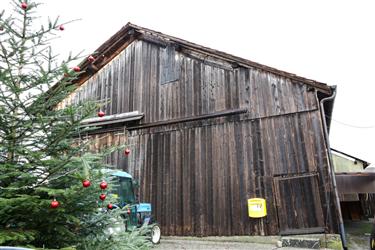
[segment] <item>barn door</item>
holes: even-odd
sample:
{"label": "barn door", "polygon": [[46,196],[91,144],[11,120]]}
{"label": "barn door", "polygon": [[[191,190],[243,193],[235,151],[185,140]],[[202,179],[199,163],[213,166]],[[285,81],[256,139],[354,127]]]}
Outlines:
{"label": "barn door", "polygon": [[283,235],[317,233],[324,232],[324,218],[318,185],[318,174],[305,174],[291,177],[275,177],[274,181],[277,209],[279,221],[280,234]]}

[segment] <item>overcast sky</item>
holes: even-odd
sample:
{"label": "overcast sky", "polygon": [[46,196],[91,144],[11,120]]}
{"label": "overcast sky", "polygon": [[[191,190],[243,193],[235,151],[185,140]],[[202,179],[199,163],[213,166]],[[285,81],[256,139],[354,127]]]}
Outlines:
{"label": "overcast sky", "polygon": [[[39,8],[42,18],[60,16],[62,21],[82,19],[66,26],[59,40],[55,42],[55,51],[66,55],[69,51],[78,52],[83,50],[88,54],[93,51],[128,22],[149,28],[196,43],[226,52],[311,79],[338,86],[338,91],[335,103],[330,138],[332,147],[375,164],[375,95],[374,63],[375,57],[375,1],[299,1],[262,0],[254,1],[237,0],[225,1],[214,0],[210,1],[196,0],[182,1],[170,0],[131,0],[93,0],[89,1],[79,0],[39,0],[45,4]],[[7,0],[0,0],[0,10],[8,7]]]}

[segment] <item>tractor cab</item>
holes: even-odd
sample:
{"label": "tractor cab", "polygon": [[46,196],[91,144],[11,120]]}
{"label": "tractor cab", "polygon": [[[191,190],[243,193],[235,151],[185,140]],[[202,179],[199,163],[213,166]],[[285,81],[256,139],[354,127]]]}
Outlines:
{"label": "tractor cab", "polygon": [[116,178],[116,176],[118,181],[115,192],[116,191],[118,196],[120,200],[120,207],[124,207],[128,204],[135,204],[136,200],[134,190],[133,180],[131,175],[123,171],[115,171],[110,174]]}
{"label": "tractor cab", "polygon": [[127,209],[127,212],[125,216],[125,230],[131,230],[136,227],[140,227],[143,225],[152,225],[151,232],[151,239],[152,243],[156,244],[160,242],[161,232],[160,228],[155,222],[152,217],[152,207],[150,203],[139,203],[135,196],[133,179],[131,175],[123,171],[116,170],[114,171],[110,171],[110,175],[117,179],[116,186],[114,190],[118,196],[119,200],[118,207]]}

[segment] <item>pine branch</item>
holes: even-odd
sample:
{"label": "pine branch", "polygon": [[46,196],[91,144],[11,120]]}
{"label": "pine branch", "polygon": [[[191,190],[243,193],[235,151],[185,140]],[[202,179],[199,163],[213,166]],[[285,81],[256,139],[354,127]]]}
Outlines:
{"label": "pine branch", "polygon": [[[39,247],[44,246],[58,248],[74,245],[83,249],[85,245],[98,250],[105,242],[115,249],[125,248],[123,241],[128,240],[130,248],[144,244],[136,234],[128,234],[109,238],[105,233],[111,220],[117,216],[117,212],[98,212],[97,195],[95,188],[104,177],[100,170],[109,167],[103,159],[118,148],[115,147],[106,149],[97,154],[88,152],[90,141],[81,138],[81,135],[90,129],[81,129],[80,121],[93,115],[98,104],[93,102],[73,104],[63,109],[56,109],[57,105],[63,101],[65,97],[75,89],[73,81],[80,75],[67,67],[70,62],[80,58],[80,54],[74,56],[70,55],[65,61],[59,62],[57,56],[53,54],[49,42],[56,37],[55,31],[58,27],[60,22],[58,18],[53,21],[49,20],[47,25],[34,29],[33,22],[36,18],[34,11],[38,5],[30,0],[13,0],[14,14],[7,17],[0,11],[0,162],[0,228],[7,228],[25,237],[9,237],[2,241],[7,235],[5,230],[0,229],[0,244],[13,245],[33,244]],[[81,179],[89,177],[93,185],[88,188],[82,188]],[[50,209],[50,201],[56,198],[60,203],[59,209]],[[53,90],[45,91],[55,82],[60,82]],[[35,230],[35,237],[27,237],[28,232]],[[117,202],[114,198],[108,197],[108,201]],[[27,4],[27,8],[21,6],[23,1]]]}

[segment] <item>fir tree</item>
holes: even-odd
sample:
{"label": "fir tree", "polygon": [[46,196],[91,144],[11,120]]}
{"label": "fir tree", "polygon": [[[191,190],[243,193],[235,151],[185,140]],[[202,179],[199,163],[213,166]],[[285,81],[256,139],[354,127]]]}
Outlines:
{"label": "fir tree", "polygon": [[[104,168],[102,159],[105,152],[95,154],[88,152],[88,143],[79,137],[86,132],[80,126],[81,120],[94,116],[99,104],[90,102],[73,104],[61,109],[55,108],[74,88],[74,81],[80,73],[69,68],[68,64],[77,59],[77,56],[71,56],[61,63],[53,53],[49,41],[64,29],[59,20],[49,21],[46,26],[35,28],[37,3],[29,1],[13,0],[14,12],[8,17],[4,11],[0,13],[0,245],[17,245],[56,248],[71,246],[86,249],[105,249],[109,243],[111,249],[127,249],[123,244],[113,244],[129,237],[136,239],[128,246],[144,248],[147,244],[144,237],[139,237],[137,233],[127,234],[119,234],[117,238],[106,235],[105,230],[118,217],[121,210],[101,212],[97,209],[106,205],[107,199],[103,203],[98,199],[100,192],[99,183],[104,177],[99,170]],[[88,178],[91,182],[90,187],[83,187],[81,181]]]}

